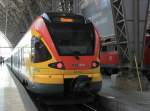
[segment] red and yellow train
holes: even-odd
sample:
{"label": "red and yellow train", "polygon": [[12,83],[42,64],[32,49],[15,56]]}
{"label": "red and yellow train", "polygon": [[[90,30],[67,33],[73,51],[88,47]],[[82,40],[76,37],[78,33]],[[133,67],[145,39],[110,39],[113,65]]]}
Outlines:
{"label": "red and yellow train", "polygon": [[45,13],[40,16],[34,21],[29,29],[15,48],[12,53],[9,59],[9,65],[16,74],[23,84],[31,91],[37,93],[44,93],[53,94],[64,93],[81,92],[88,91],[97,93],[101,89],[102,79],[100,71],[100,63],[99,52],[100,48],[99,35],[92,23],[90,21],[79,15],[63,13]]}

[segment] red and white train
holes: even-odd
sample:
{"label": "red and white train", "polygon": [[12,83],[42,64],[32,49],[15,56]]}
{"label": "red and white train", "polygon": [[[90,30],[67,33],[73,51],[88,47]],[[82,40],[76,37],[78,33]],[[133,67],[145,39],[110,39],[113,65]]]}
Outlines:
{"label": "red and white train", "polygon": [[[101,63],[101,68],[105,74],[114,74],[119,72],[119,61],[120,63],[119,54],[117,48],[117,44],[115,40],[107,39],[102,45],[100,57]],[[144,44],[144,53],[143,58],[142,71],[144,75],[146,75],[147,78],[150,78],[150,35],[148,34],[146,34],[144,40],[145,41]]]}

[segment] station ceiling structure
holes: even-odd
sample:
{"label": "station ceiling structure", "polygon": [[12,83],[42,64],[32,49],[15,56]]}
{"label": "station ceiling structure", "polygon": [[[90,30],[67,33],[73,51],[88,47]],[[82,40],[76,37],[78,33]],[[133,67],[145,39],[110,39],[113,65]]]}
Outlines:
{"label": "station ceiling structure", "polygon": [[[27,30],[34,19],[38,16],[44,12],[52,12],[50,11],[59,12],[59,11],[70,12],[79,13],[80,5],[81,2],[89,3],[87,2],[92,0],[0,0],[0,31],[2,31],[11,43],[13,47],[14,47],[21,38],[23,35]],[[137,58],[142,58],[143,38],[144,29],[144,25],[146,22],[147,18],[144,17],[148,15],[147,14],[146,8],[149,0],[138,0],[138,2],[135,2],[137,0],[110,0],[112,5],[113,13],[114,17],[117,40],[119,41],[119,44],[125,43],[126,46],[124,49],[124,44],[119,46],[123,49],[123,53],[127,55],[126,51],[126,47],[128,47],[131,51],[131,49],[136,49],[135,51],[135,55],[137,55]],[[139,16],[141,17],[139,21],[141,21],[140,24],[143,24],[141,29],[141,25],[137,25],[139,27],[136,31],[133,31],[128,28],[132,28],[130,26],[136,27],[136,26],[137,22],[139,24],[137,20]],[[127,13],[130,12],[136,12],[136,18],[134,18],[134,14],[132,13]],[[136,3],[135,8],[132,9],[133,5]],[[139,48],[138,43],[139,41],[141,45]],[[133,46],[132,42],[134,42],[136,46]],[[132,35],[136,35],[134,39]],[[139,34],[137,33],[138,31],[137,30],[140,30]],[[128,29],[128,33],[123,33],[127,31]],[[124,24],[123,21],[127,21]],[[136,39],[136,42],[132,41]],[[141,50],[139,52],[138,48],[139,49]],[[134,22],[132,21],[136,21],[136,23]],[[116,30],[120,30],[119,32]],[[130,6],[129,8],[127,7]],[[136,11],[137,8],[137,13]],[[128,19],[129,16],[129,21]],[[137,39],[135,38],[138,37]]]}
{"label": "station ceiling structure", "polygon": [[150,0],[111,0],[112,9],[114,18],[114,22],[116,35],[116,38],[118,46],[118,50],[120,54],[120,67],[125,67],[129,69],[127,70],[122,69],[124,70],[121,71],[126,73],[125,74],[129,73],[130,74],[135,73],[135,66],[138,71],[138,67],[139,65],[141,69],[142,67],[144,50],[145,40],[146,27],[148,28],[150,25],[148,24],[147,26],[147,20],[149,19],[148,14],[149,16],[149,4]]}
{"label": "station ceiling structure", "polygon": [[28,28],[33,20],[39,15],[43,13],[44,12],[49,11],[47,12],[56,11],[54,12],[58,11],[73,12],[77,10],[76,8],[78,0],[0,0],[0,31],[5,34],[5,35],[11,43],[13,47],[14,47],[21,38]]}

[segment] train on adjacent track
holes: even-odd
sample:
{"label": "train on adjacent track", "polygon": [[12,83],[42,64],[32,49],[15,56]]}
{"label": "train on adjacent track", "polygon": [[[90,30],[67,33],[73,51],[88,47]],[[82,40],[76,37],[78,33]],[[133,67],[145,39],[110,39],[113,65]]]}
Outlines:
{"label": "train on adjacent track", "polygon": [[119,54],[117,48],[117,44],[116,40],[113,39],[115,38],[109,38],[105,40],[102,45],[101,50],[100,57],[101,63],[100,61],[101,67],[101,69],[103,73],[108,75],[115,74],[119,72],[119,66],[118,68],[119,64]]}
{"label": "train on adjacent track", "polygon": [[72,14],[66,13],[54,13],[45,13],[38,17],[32,24],[28,30],[24,35],[21,40],[16,46],[8,59],[8,66],[15,72],[17,76],[27,89],[35,93],[55,95],[56,94],[62,94],[66,93],[68,94],[84,92],[88,91],[93,93],[97,93],[101,88],[102,83],[102,79],[100,69],[100,37],[98,33],[92,23],[84,17],[79,15]]}
{"label": "train on adjacent track", "polygon": [[145,40],[144,45],[144,53],[143,58],[142,71],[143,73],[148,79],[150,82],[150,33],[148,33],[147,35],[146,33],[144,40]]}
{"label": "train on adjacent track", "polygon": [[[101,65],[101,68],[103,73],[106,74],[110,75],[112,74],[116,74],[120,71],[119,67],[120,57],[119,59],[119,54],[117,46],[117,43],[115,39],[113,38],[109,38],[107,39],[106,39],[102,45],[101,50],[100,58],[101,62],[100,61]],[[145,34],[144,41],[144,48],[143,52],[144,51],[142,64],[141,71],[142,71],[144,75],[146,75],[147,78],[150,79],[150,69],[149,71],[150,67],[150,34]]]}

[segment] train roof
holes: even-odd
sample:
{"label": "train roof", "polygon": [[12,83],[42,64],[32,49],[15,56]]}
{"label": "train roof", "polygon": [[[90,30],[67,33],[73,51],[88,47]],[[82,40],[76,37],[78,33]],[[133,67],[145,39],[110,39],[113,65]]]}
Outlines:
{"label": "train roof", "polygon": [[83,23],[90,23],[92,22],[84,17],[85,16],[75,14],[73,13],[72,13],[58,12],[46,12],[41,15],[44,19],[45,19],[51,22],[54,21],[52,22],[56,21],[55,22],[59,19],[58,18],[64,17],[67,18],[71,18],[78,22]]}
{"label": "train roof", "polygon": [[83,19],[83,16],[72,13],[60,12],[46,12],[41,15],[46,14],[50,17],[59,16],[63,16],[76,17],[82,17]]}

